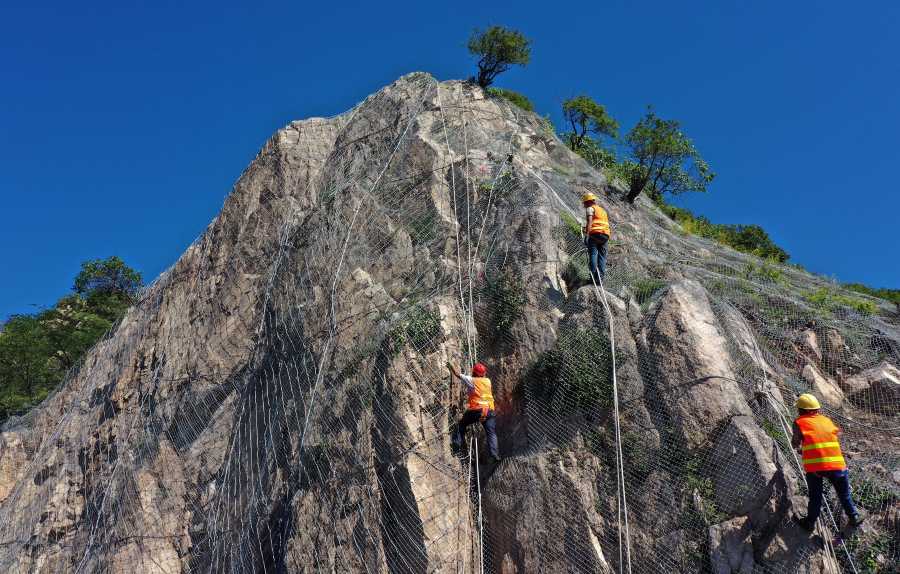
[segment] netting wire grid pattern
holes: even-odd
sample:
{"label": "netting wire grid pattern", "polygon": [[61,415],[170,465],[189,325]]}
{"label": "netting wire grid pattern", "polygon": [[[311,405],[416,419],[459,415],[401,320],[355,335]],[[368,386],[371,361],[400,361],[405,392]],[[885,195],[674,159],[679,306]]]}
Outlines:
{"label": "netting wire grid pattern", "polygon": [[[543,572],[711,572],[711,528],[752,515],[754,538],[790,529],[791,513],[777,500],[752,507],[780,476],[802,515],[806,482],[789,444],[794,398],[813,389],[810,376],[840,381],[886,362],[898,364],[898,350],[882,317],[839,306],[824,310],[801,295],[835,287],[826,280],[788,266],[769,264],[680,232],[650,207],[626,207],[614,192],[599,198],[610,210],[614,231],[603,292],[591,285],[577,223],[582,219],[577,186],[566,185],[570,174],[539,172],[516,154],[523,129],[532,138],[539,122],[502,100],[474,105],[468,85],[416,80],[382,125],[356,113],[386,97],[380,92],[341,118],[341,142],[328,157],[329,172],[315,181],[314,206],[299,216],[283,216],[261,295],[244,299],[256,324],[220,324],[224,334],[194,341],[186,333],[181,364],[201,365],[190,355],[237,357],[234,372],[172,372],[173,357],[139,364],[129,409],[111,403],[109,386],[130,344],[115,329],[80,368],[100,371],[87,378],[69,374],[81,387],[59,410],[59,420],[38,440],[18,481],[0,506],[0,569],[6,572],[510,572],[515,552]],[[829,543],[840,527],[840,505],[829,493],[819,535],[785,550],[792,559],[754,556],[755,572],[800,571],[806,561],[820,556],[832,571],[887,571],[898,556],[897,389],[872,385],[837,402],[823,396],[824,410],[840,426],[856,500],[872,527],[840,546]],[[694,372],[677,386],[656,350],[652,324],[677,281],[687,277],[703,286],[721,336],[728,372]],[[487,463],[483,433],[474,424],[460,452],[450,449],[450,434],[464,407],[464,390],[443,367],[448,360],[467,370],[476,359],[487,363],[494,381],[503,463]],[[742,401],[733,414],[752,421],[752,436],[776,470],[767,474],[734,425],[709,430],[705,440],[687,440],[675,403],[698,384],[736,390]],[[75,491],[64,488],[60,449],[64,439],[89,446],[77,458],[83,478]],[[130,314],[151,315],[178,274],[171,270],[152,285]],[[841,343],[813,358],[798,351],[803,336]],[[421,133],[442,147],[440,166],[423,161]],[[621,498],[617,493],[619,450],[630,528],[623,540]],[[621,437],[615,440],[612,364],[617,367]],[[641,210],[640,226],[616,220],[629,210]],[[7,426],[7,433],[33,424],[33,413]],[[238,340],[225,333],[243,331],[253,336]],[[255,164],[266,166],[265,150]]]}

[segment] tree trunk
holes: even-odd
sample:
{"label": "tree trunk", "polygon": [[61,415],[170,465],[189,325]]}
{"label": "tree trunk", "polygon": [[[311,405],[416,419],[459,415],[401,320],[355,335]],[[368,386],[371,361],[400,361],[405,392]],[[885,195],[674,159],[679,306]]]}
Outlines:
{"label": "tree trunk", "polygon": [[631,182],[629,188],[628,192],[625,199],[629,204],[633,204],[636,199],[640,194],[643,190],[645,186],[645,182],[641,181],[636,182]]}

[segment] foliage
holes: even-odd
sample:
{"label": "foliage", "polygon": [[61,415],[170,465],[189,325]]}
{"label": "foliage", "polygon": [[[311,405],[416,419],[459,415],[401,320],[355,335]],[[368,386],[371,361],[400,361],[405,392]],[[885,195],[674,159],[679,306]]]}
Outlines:
{"label": "foliage", "polygon": [[807,291],[802,294],[803,298],[816,307],[829,313],[832,313],[842,308],[850,308],[863,315],[871,315],[877,313],[877,306],[871,301],[856,298],[842,294],[828,288],[823,287],[813,291]]}
{"label": "foliage", "polygon": [[440,317],[437,312],[418,307],[414,309],[396,326],[390,331],[389,336],[395,352],[399,352],[406,344],[410,344],[417,352],[429,352],[435,348],[442,332]]}
{"label": "foliage", "polygon": [[765,260],[758,264],[751,261],[746,264],[743,271],[743,277],[748,280],[754,280],[771,283],[780,283],[784,281],[782,272],[773,264],[779,262],[776,260]]}
{"label": "foliage", "polygon": [[535,397],[547,403],[549,409],[562,416],[566,415],[573,406],[587,411],[596,412],[610,408],[612,403],[612,365],[609,339],[600,330],[563,331],[552,348],[539,355],[526,377]]}
{"label": "foliage", "polygon": [[133,300],[142,284],[141,274],[129,267],[118,256],[112,256],[106,259],[90,260],[82,263],[80,272],[75,280],[73,290],[83,297],[93,294],[120,294]]}
{"label": "foliage", "polygon": [[26,315],[15,315],[8,320],[0,333],[0,423],[11,415],[23,412],[35,402],[42,400],[55,386],[61,375],[58,369],[51,360],[53,352],[44,326],[37,317]]}
{"label": "foliage", "polygon": [[649,277],[636,280],[632,286],[637,303],[642,305],[650,300],[655,293],[665,287],[666,283],[661,280]]}
{"label": "foliage", "polygon": [[686,232],[713,240],[741,252],[748,253],[767,260],[770,266],[775,263],[785,263],[790,255],[783,249],[773,242],[764,229],[756,225],[735,225],[711,223],[708,219],[702,216],[695,216],[691,211],[668,204],[659,193],[650,193],[651,198],[669,218],[679,223]]}
{"label": "foliage", "polygon": [[682,132],[679,122],[672,120],[664,120],[655,115],[651,108],[624,138],[632,159],[622,163],[623,171],[626,175],[629,189],[626,199],[633,203],[639,194],[646,190],[661,194],[677,194],[690,191],[705,191],[715,176],[692,143]]}
{"label": "foliage", "polygon": [[569,145],[577,153],[587,161],[593,167],[605,170],[607,174],[610,178],[618,176],[618,165],[616,155],[614,151],[603,146],[596,140],[588,136],[584,136],[577,147],[573,147],[573,138],[574,134],[570,133],[565,135]]}
{"label": "foliage", "polygon": [[499,277],[486,283],[483,292],[489,303],[490,307],[491,323],[490,327],[496,336],[503,337],[508,335],[512,327],[523,315],[526,302],[525,289],[521,281],[510,270],[504,270]]}
{"label": "foliage", "polygon": [[890,289],[882,288],[878,289],[872,288],[860,283],[852,283],[844,285],[845,288],[853,291],[889,301],[895,304],[900,311],[900,290],[896,289]]}
{"label": "foliage", "polygon": [[486,88],[492,84],[497,75],[506,71],[513,65],[526,66],[530,60],[530,41],[520,32],[500,26],[493,26],[484,31],[474,30],[467,44],[469,52],[475,56],[479,56],[477,82],[482,88]]}
{"label": "foliage", "polygon": [[791,449],[790,442],[788,438],[781,427],[768,420],[763,420],[761,426],[766,433],[768,435],[776,441],[782,450],[788,451]]}
{"label": "foliage", "polygon": [[432,241],[438,237],[440,228],[439,218],[433,210],[427,208],[420,211],[413,212],[409,214],[409,220],[406,224],[407,230],[414,245],[426,244]]}
{"label": "foliage", "polygon": [[576,218],[567,212],[560,212],[561,221],[566,231],[575,239],[580,241],[582,233],[582,225]]}
{"label": "foliage", "polygon": [[504,88],[488,87],[487,92],[491,95],[503,98],[520,108],[529,112],[534,112],[534,107],[531,101],[524,95],[518,92]]}
{"label": "foliage", "polygon": [[723,513],[719,511],[715,503],[715,489],[711,478],[703,476],[701,470],[700,457],[695,457],[685,462],[683,470],[685,495],[692,496],[695,491],[702,500],[702,509],[698,512],[700,517],[706,525],[712,525],[723,521],[727,516]]}
{"label": "foliage", "polygon": [[618,127],[617,121],[608,114],[604,106],[585,95],[579,96],[563,101],[563,112],[565,120],[570,124],[572,130],[567,136],[568,144],[573,151],[579,150],[588,136],[592,134],[599,137],[605,135],[613,138],[617,137]]}
{"label": "foliage", "polygon": [[117,256],[104,260],[95,260],[84,263],[73,288],[74,293],[60,299],[54,307],[33,315],[16,315],[7,320],[0,332],[0,423],[12,415],[23,413],[49,395],[63,380],[68,370],[75,366],[82,357],[123,315],[136,296],[141,286],[140,274],[127,266]]}
{"label": "foliage", "polygon": [[853,489],[853,497],[855,502],[859,505],[871,511],[878,511],[887,508],[900,501],[900,494],[876,480],[864,476],[854,480]]}
{"label": "foliage", "polygon": [[876,535],[874,539],[864,539],[859,536],[854,536],[845,542],[848,550],[854,556],[852,568],[843,552],[837,554],[838,560],[842,567],[842,571],[854,571],[863,574],[898,574],[900,570],[898,566],[898,540],[892,537],[890,533],[884,532]]}

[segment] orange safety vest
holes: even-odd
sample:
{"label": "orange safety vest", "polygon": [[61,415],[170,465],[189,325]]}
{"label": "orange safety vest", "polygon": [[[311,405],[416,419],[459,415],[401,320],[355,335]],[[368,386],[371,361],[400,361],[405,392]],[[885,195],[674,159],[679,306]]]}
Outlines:
{"label": "orange safety vest", "polygon": [[802,434],[801,448],[802,452],[802,459],[805,471],[809,473],[821,471],[844,470],[846,466],[837,437],[839,430],[828,417],[817,413],[801,415],[795,422]]}
{"label": "orange safety vest", "polygon": [[489,378],[485,377],[472,377],[473,388],[468,391],[468,409],[471,410],[494,410],[494,401],[491,390],[491,382]]}
{"label": "orange safety vest", "polygon": [[597,204],[592,205],[593,211],[590,227],[588,231],[589,234],[604,234],[611,237],[610,227],[607,212]]}

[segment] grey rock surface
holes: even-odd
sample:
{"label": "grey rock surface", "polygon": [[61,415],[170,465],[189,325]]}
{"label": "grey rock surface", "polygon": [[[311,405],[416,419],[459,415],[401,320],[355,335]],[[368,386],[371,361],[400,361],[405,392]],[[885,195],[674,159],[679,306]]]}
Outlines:
{"label": "grey rock surface", "polygon": [[[550,134],[541,119],[462,81],[439,82],[420,72],[402,77],[340,116],[293,122],[276,133],[242,174],[215,220],[54,394],[28,416],[6,425],[0,435],[0,572],[473,572],[618,572],[630,545],[633,572],[830,572],[835,561],[791,523],[791,513],[805,504],[802,478],[778,430],[804,380],[824,395],[854,452],[853,472],[876,467],[895,490],[896,463],[880,445],[896,440],[896,358],[886,330],[849,315],[814,313],[799,294],[820,285],[819,279],[786,267],[778,285],[746,280],[750,257],[686,235],[647,199],[631,206],[621,201],[621,189]],[[498,466],[467,454],[483,441],[475,433],[460,455],[451,450],[450,431],[464,407],[462,384],[448,378],[445,362],[468,363],[477,357],[491,369],[503,461]],[[605,290],[575,280],[585,254],[571,223],[585,189],[599,193],[615,227]],[[618,499],[612,384],[618,392],[629,530],[625,537]],[[874,508],[872,538],[889,535],[894,501]]]}

